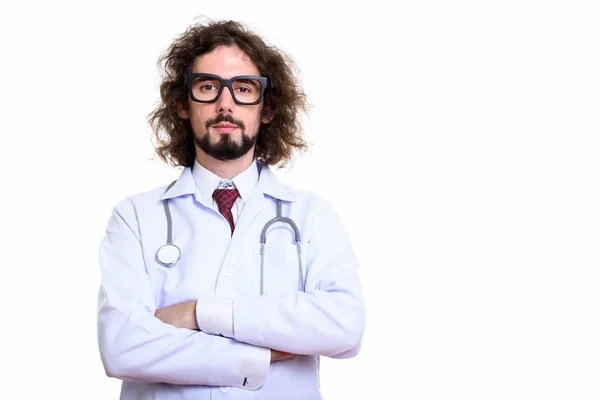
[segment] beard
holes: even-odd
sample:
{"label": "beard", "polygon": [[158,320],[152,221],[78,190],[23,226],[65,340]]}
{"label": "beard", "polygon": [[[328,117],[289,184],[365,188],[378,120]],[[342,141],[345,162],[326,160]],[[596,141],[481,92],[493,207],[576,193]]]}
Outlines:
{"label": "beard", "polygon": [[[218,160],[225,161],[238,159],[247,154],[255,144],[257,139],[257,132],[250,136],[246,134],[245,125],[242,121],[235,119],[230,114],[220,114],[215,118],[211,118],[207,120],[205,124],[206,130],[206,134],[202,137],[194,136],[194,143],[209,156]],[[215,143],[210,142],[208,131],[211,126],[221,122],[227,122],[235,125],[240,128],[242,141],[241,143],[237,143],[232,139],[230,134],[221,134],[219,140]]]}

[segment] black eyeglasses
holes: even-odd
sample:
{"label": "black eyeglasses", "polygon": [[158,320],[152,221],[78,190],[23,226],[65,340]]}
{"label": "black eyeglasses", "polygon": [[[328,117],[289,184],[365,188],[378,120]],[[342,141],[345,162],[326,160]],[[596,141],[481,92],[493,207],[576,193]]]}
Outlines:
{"label": "black eyeglasses", "polygon": [[224,79],[217,75],[204,73],[188,73],[186,76],[186,82],[189,94],[192,100],[201,103],[212,103],[216,101],[221,94],[224,87],[229,89],[236,104],[247,105],[254,105],[260,103],[264,95],[267,84],[267,77],[245,75],[241,76],[237,76],[230,79]]}

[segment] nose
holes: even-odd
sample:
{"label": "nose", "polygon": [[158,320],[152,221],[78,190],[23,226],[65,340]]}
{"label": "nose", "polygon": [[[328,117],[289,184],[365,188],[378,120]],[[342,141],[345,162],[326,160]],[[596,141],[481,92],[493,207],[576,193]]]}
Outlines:
{"label": "nose", "polygon": [[230,87],[224,87],[216,103],[218,113],[226,112],[231,113],[233,112],[234,102]]}

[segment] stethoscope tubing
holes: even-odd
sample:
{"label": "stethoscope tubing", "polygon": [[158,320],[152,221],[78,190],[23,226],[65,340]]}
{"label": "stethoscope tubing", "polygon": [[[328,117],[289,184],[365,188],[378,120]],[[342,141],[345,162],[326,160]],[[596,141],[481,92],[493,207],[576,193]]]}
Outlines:
{"label": "stethoscope tubing", "polygon": [[[297,248],[299,271],[300,289],[305,293],[305,280],[302,259],[301,236],[298,228],[294,221],[290,218],[282,216],[282,200],[277,199],[276,212],[276,217],[267,222],[262,229],[260,237],[260,253],[261,259],[260,282],[260,295],[264,295],[264,267],[265,249],[267,238],[267,231],[270,226],[275,223],[280,222],[287,224],[293,229]],[[172,229],[173,225],[169,205],[169,199],[164,199],[163,204],[167,221],[167,239],[166,244],[160,247],[156,254],[157,262],[166,267],[172,267],[179,261],[181,254],[180,248],[172,243]],[[165,255],[165,252],[175,254],[172,259],[166,260],[161,258],[161,253]],[[177,182],[174,181],[166,188],[165,193]]]}
{"label": "stethoscope tubing", "polygon": [[260,247],[261,263],[261,281],[260,294],[264,294],[264,263],[266,239],[266,232],[271,225],[278,222],[286,223],[291,226],[295,234],[299,264],[300,286],[302,291],[305,291],[304,275],[301,254],[301,236],[298,227],[292,219],[282,216],[282,200],[277,199],[276,217],[267,222],[263,228],[260,237],[261,249]]}

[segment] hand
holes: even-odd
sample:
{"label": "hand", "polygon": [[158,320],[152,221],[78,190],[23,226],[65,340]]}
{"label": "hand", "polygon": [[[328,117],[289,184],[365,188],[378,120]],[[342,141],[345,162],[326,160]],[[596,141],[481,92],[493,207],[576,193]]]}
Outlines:
{"label": "hand", "polygon": [[157,318],[163,322],[179,328],[186,328],[192,330],[199,330],[196,317],[196,300],[194,300],[165,307],[157,310],[154,315]]}
{"label": "hand", "polygon": [[271,362],[281,361],[285,360],[290,359],[296,356],[296,354],[288,353],[271,349]]}

